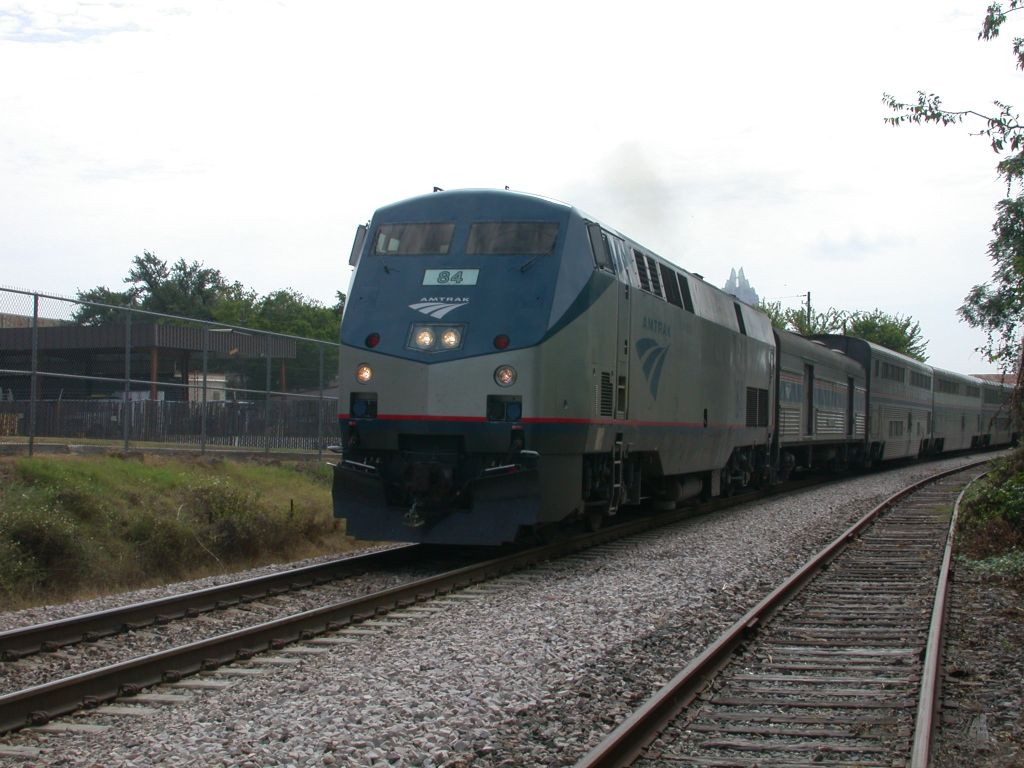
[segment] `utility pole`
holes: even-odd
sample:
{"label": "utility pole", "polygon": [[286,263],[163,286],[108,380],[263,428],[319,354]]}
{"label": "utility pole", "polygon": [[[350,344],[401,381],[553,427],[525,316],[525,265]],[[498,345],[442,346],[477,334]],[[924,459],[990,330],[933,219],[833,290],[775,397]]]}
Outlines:
{"label": "utility pole", "polygon": [[807,326],[809,330],[812,330],[812,315],[811,296],[811,292],[809,291],[807,292],[806,303],[807,308],[806,310]]}

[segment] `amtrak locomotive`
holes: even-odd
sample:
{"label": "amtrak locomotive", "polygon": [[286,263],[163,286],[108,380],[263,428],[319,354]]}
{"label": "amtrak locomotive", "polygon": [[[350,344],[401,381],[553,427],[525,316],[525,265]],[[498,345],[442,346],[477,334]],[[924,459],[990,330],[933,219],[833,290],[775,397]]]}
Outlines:
{"label": "amtrak locomotive", "polygon": [[364,539],[495,545],[573,518],[595,526],[622,507],[650,498],[668,505],[697,494],[712,496],[783,477],[798,467],[864,465],[902,456],[1011,441],[1005,388],[932,368],[861,340],[835,336],[812,340],[772,328],[767,317],[569,205],[504,190],[439,191],[382,208],[357,233],[350,262],[356,267],[342,322],[339,385],[341,459],[334,468],[333,505],[351,535]]}

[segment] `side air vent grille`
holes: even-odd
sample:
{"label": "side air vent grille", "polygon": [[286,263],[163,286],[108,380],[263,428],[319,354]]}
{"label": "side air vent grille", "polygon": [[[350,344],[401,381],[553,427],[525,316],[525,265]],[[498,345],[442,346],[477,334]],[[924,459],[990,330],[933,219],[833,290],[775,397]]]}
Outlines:
{"label": "side air vent grille", "polygon": [[746,390],[746,427],[767,427],[769,422],[768,415],[768,390],[749,387]]}
{"label": "side air vent grille", "polygon": [[602,371],[600,384],[597,394],[597,408],[599,416],[611,417],[613,414],[614,390],[611,373]]}

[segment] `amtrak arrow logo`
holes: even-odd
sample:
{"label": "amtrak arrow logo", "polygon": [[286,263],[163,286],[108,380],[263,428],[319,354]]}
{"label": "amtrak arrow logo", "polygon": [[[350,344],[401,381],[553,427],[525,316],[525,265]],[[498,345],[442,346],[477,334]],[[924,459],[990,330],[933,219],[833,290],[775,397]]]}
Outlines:
{"label": "amtrak arrow logo", "polygon": [[454,303],[444,302],[436,300],[428,300],[408,305],[410,308],[436,319],[442,319],[449,313],[454,310],[467,305],[469,302],[467,298]]}
{"label": "amtrak arrow logo", "polygon": [[643,373],[648,383],[652,397],[656,399],[661,375],[666,356],[669,346],[660,346],[653,338],[642,338],[637,341],[635,347],[642,364]]}

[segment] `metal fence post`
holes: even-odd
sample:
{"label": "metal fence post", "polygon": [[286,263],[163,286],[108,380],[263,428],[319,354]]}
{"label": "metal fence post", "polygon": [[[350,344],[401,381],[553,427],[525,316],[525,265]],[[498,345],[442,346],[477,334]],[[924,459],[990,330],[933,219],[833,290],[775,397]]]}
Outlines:
{"label": "metal fence post", "polygon": [[324,349],[323,345],[318,345],[319,357],[319,393],[317,415],[317,451],[318,461],[322,460],[323,448],[323,412],[324,390]]}
{"label": "metal fence post", "polygon": [[[20,391],[16,404],[4,403],[0,430],[16,434],[31,457],[51,436],[68,444],[82,438],[101,441],[110,448],[119,440],[123,451],[149,449],[149,444],[163,442],[195,447],[197,439],[203,453],[228,441],[243,450],[259,452],[258,358],[264,356],[264,453],[288,447],[309,453],[309,439],[315,438],[317,459],[322,459],[333,432],[332,421],[324,420],[337,398],[327,374],[328,351],[333,361],[338,344],[286,334],[231,327],[135,308],[57,297],[42,293],[0,288],[0,297],[17,296],[22,303],[17,314],[0,317],[0,345],[15,351],[16,366],[7,371],[8,356],[2,354],[3,384],[15,383],[9,397]],[[186,395],[143,400],[134,397],[138,387],[146,387],[147,376],[134,379],[135,339],[139,339],[139,355],[150,355],[149,389]],[[195,380],[195,328],[201,326],[202,383]],[[309,386],[310,351],[317,349],[318,387]],[[295,360],[293,387],[289,389],[286,365]],[[215,353],[211,342],[221,330],[238,336],[223,336]],[[109,353],[113,348],[124,355],[121,365]],[[318,423],[313,430],[308,422],[312,410]],[[175,355],[173,373],[169,373],[169,355]],[[279,376],[279,388],[273,389],[274,376]],[[279,394],[278,407],[271,401]]]}
{"label": "metal fence post", "polygon": [[209,324],[203,324],[203,338],[202,361],[203,366],[202,377],[202,400],[200,408],[201,426],[200,442],[201,454],[205,454],[207,433],[207,402],[208,396],[207,392],[208,368],[209,334]]}
{"label": "metal fence post", "polygon": [[122,419],[123,449],[126,454],[129,449],[129,415],[131,411],[130,407],[131,403],[130,396],[131,390],[130,386],[131,372],[131,310],[126,310],[125,339],[124,396],[122,406]]}
{"label": "metal fence post", "polygon": [[33,313],[31,337],[31,372],[30,395],[29,439],[28,448],[28,455],[33,457],[36,431],[37,409],[37,402],[39,393],[38,370],[38,334],[39,312],[39,294],[33,294]]}
{"label": "metal fence post", "polygon": [[272,362],[270,350],[270,338],[265,336],[266,362],[265,410],[265,453],[269,454],[270,444],[270,406],[271,376]]}

